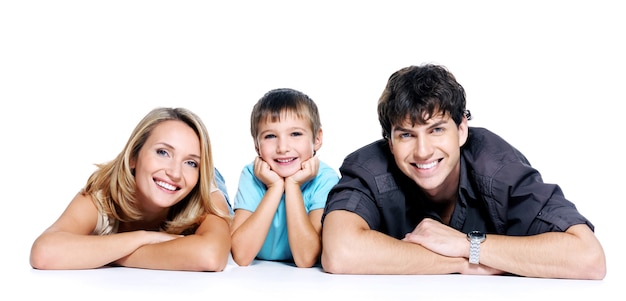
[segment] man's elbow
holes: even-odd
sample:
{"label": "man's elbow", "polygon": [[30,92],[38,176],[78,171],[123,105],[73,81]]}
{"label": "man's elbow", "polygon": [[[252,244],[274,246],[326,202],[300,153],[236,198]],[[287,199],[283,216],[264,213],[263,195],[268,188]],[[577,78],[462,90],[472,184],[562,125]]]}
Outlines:
{"label": "man's elbow", "polygon": [[582,266],[581,270],[582,276],[581,278],[593,280],[601,280],[605,278],[607,272],[606,263],[606,259],[603,251],[592,254],[588,260],[586,260],[587,264]]}
{"label": "man's elbow", "polygon": [[354,255],[350,257],[349,250],[345,247],[339,246],[334,248],[326,247],[323,248],[321,256],[321,264],[324,271],[328,273],[335,274],[350,274],[354,273],[354,269],[351,266],[351,261]]}

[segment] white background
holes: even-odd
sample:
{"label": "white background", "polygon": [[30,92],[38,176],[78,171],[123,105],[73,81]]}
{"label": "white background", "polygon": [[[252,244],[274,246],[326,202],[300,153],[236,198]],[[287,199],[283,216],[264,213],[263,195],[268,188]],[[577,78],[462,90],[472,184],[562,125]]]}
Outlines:
{"label": "white background", "polygon": [[56,219],[93,170],[95,164],[113,159],[122,149],[133,127],[148,111],[157,106],[187,107],[200,115],[209,128],[217,166],[225,177],[233,199],[240,171],[255,155],[249,131],[249,114],[254,103],[271,88],[288,87],[303,91],[316,101],[321,111],[324,145],[318,153],[321,159],[337,169],[346,154],[381,136],[375,106],[390,74],[405,66],[430,62],[446,65],[466,90],[468,106],[474,118],[469,125],[488,127],[519,148],[542,173],[546,182],[559,183],[570,200],[593,222],[609,259],[607,281],[616,281],[624,267],[619,245],[623,244],[624,192],[624,96],[626,61],[624,57],[625,12],[620,1],[131,1],[23,1],[0,1],[0,99],[2,211],[2,257],[8,265],[3,272],[29,269],[28,254],[31,242]]}

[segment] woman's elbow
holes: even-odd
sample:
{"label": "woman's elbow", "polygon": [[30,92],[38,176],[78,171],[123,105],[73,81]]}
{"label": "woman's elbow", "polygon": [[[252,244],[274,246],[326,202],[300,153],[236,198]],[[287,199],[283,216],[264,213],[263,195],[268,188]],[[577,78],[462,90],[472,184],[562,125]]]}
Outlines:
{"label": "woman's elbow", "polygon": [[216,254],[207,253],[200,256],[192,268],[192,269],[197,271],[214,272],[220,272],[224,270],[227,265],[228,261],[228,254]]}
{"label": "woman's elbow", "polygon": [[56,262],[53,257],[53,253],[43,244],[38,241],[35,241],[31,248],[29,260],[32,268],[37,269],[45,270],[54,269],[54,262]]}

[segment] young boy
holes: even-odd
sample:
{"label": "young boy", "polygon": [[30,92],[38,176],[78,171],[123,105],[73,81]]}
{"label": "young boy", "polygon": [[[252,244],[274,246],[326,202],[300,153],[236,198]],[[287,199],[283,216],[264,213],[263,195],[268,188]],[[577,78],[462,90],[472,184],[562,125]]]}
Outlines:
{"label": "young boy", "polygon": [[294,89],[276,89],[268,92],[254,106],[251,116],[251,133],[258,156],[253,162],[245,166],[241,174],[234,202],[235,213],[232,228],[232,257],[239,266],[247,266],[255,259],[293,262],[299,267],[311,267],[318,262],[321,251],[321,218],[329,190],[338,182],[339,177],[336,171],[318,159],[315,155],[322,145],[322,129],[317,105],[305,94]]}

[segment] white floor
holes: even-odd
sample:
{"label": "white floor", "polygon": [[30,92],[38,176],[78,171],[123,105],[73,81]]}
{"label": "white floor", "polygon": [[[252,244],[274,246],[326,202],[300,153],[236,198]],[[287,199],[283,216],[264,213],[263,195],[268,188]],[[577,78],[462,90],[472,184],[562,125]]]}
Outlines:
{"label": "white floor", "polygon": [[623,297],[623,289],[619,290],[621,284],[608,278],[602,281],[543,279],[503,276],[436,275],[424,276],[374,275],[334,275],[325,273],[318,267],[302,269],[283,263],[257,261],[249,267],[239,267],[231,261],[225,271],[216,273],[164,271],[126,268],[107,268],[77,271],[42,271],[25,268],[4,276],[0,298],[4,300],[34,300],[38,298],[72,300],[183,300],[178,298],[192,297],[196,300],[209,300],[214,298],[238,300],[264,298],[311,300],[335,300],[340,297],[352,300],[389,300],[396,297],[409,297],[411,301],[426,297],[438,298],[430,300],[527,300],[613,300]]}

